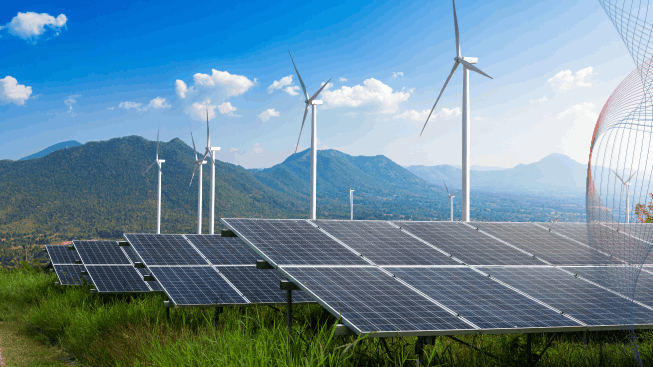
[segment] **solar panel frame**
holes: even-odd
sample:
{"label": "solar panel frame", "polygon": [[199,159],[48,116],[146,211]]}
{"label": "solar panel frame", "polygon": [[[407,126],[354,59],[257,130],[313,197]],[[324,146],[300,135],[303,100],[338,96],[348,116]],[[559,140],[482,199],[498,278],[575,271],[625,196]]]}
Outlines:
{"label": "solar panel frame", "polygon": [[[397,226],[455,258],[465,264],[470,265],[542,265],[542,262],[519,249],[513,247],[481,231],[476,230],[462,222],[436,222],[414,221],[391,221]],[[461,235],[465,236],[464,240],[468,243],[463,246],[459,244]],[[471,247],[476,251],[470,251]],[[452,232],[457,230],[456,234]]]}
{"label": "solar panel frame", "polygon": [[93,264],[98,265],[131,265],[132,263],[125,253],[116,241],[73,241],[73,244],[81,260],[85,265],[89,265]]}
{"label": "solar panel frame", "polygon": [[257,219],[221,218],[222,222],[266,261],[274,266],[285,265],[323,265],[327,264],[342,265],[370,265],[367,261],[320,230],[307,220],[289,219]]}
{"label": "solar panel frame", "polygon": [[183,235],[173,234],[126,234],[124,236],[139,256],[148,266],[161,265],[165,266],[170,265],[210,265],[206,259],[199,253]]}
{"label": "solar panel frame", "polygon": [[339,220],[320,220],[311,222],[318,225],[320,229],[324,231],[374,263],[381,266],[388,265],[459,265],[459,262],[437,250],[433,246],[421,241],[395,226],[391,223],[386,221],[361,221]]}
{"label": "solar panel frame", "polygon": [[53,264],[53,267],[57,276],[59,280],[59,285],[83,285],[82,279],[85,279],[88,284],[92,284],[91,278],[86,275],[81,275],[81,272],[86,270],[85,266],[80,264]]}
{"label": "solar panel frame", "polygon": [[87,265],[86,269],[95,286],[96,291],[101,294],[145,293],[153,292],[152,290],[146,283],[136,268],[129,264],[116,264],[112,265]]}
{"label": "solar panel frame", "polygon": [[256,264],[256,261],[259,259],[255,251],[237,237],[223,237],[219,235],[199,235],[187,234],[183,236],[194,246],[197,251],[209,261],[213,265],[247,265]]}
{"label": "solar panel frame", "polygon": [[[256,265],[238,266],[213,266],[220,274],[252,304],[285,304],[287,301],[287,291],[280,289],[280,281],[287,279],[275,269],[256,269]],[[315,303],[315,301],[303,292],[293,292],[293,303]]]}
{"label": "solar panel frame", "polygon": [[76,264],[75,260],[81,261],[78,253],[74,250],[70,250],[67,245],[46,245],[46,250],[52,264]]}

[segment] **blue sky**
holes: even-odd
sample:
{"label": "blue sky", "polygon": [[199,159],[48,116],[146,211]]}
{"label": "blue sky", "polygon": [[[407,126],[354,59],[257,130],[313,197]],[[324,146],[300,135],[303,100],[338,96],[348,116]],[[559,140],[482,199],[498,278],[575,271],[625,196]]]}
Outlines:
{"label": "blue sky", "polygon": [[[335,148],[353,155],[385,155],[403,165],[461,164],[461,67],[453,77],[423,135],[419,137],[426,110],[430,110],[452,66],[455,49],[452,8],[450,1],[376,2],[152,2],[23,2],[3,3],[0,18],[0,159],[17,159],[61,141],[77,140],[83,143],[136,134],[154,141],[159,125],[163,141],[178,137],[190,144],[191,128],[199,146],[205,141],[205,127],[198,113],[209,99],[213,145],[223,148],[217,158],[249,168],[268,167],[285,160],[294,150],[303,114],[303,102],[288,53],[290,49],[310,95],[331,77],[331,83],[320,96],[324,103],[318,110],[318,136],[321,148]],[[495,79],[471,74],[472,165],[508,167],[536,161],[551,153],[562,153],[586,164],[592,130],[602,106],[618,83],[635,68],[618,34],[597,1],[457,1],[462,55],[480,58],[477,66]],[[299,146],[308,148],[310,131],[306,126]]]}

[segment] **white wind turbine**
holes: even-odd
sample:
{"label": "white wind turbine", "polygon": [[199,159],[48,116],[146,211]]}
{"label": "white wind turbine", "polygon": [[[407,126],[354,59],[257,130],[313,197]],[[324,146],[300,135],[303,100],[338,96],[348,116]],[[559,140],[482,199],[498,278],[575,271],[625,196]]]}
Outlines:
{"label": "white wind turbine", "polygon": [[462,216],[462,221],[469,222],[470,198],[469,200],[470,189],[469,185],[470,171],[470,109],[469,86],[469,69],[476,72],[491,79],[491,77],[473,65],[477,63],[478,58],[466,57],[461,56],[458,26],[454,0],[452,0],[455,30],[457,56],[454,59],[455,63],[428,117],[422,130],[422,134],[425,127],[449,81],[457,68],[459,64],[463,64],[463,92],[462,115]]}
{"label": "white wind turbine", "polygon": [[316,178],[317,144],[316,119],[317,105],[320,105],[324,102],[320,100],[315,100],[321,91],[327,86],[331,79],[328,80],[313,96],[309,98],[305,86],[297,69],[291,54],[289,52],[291,59],[299,80],[306,99],[305,102],[306,106],[298,140],[295,153],[296,153],[308,110],[309,104],[312,108],[312,125],[311,148],[311,169],[310,198],[310,219],[316,220]]}
{"label": "white wind turbine", "polygon": [[203,169],[203,165],[207,163],[202,156],[202,159],[198,159],[198,154],[195,146],[194,139],[192,133],[192,128],[191,131],[191,136],[193,144],[193,147],[195,155],[195,164],[196,166],[193,173],[189,187],[192,183],[195,174],[199,169],[198,188],[198,226],[197,233],[201,235],[202,227],[202,189]]}
{"label": "white wind turbine", "polygon": [[454,212],[453,211],[453,198],[456,196],[457,192],[450,194],[445,182],[443,180],[443,183],[447,192],[448,198],[449,196],[450,208],[450,220],[453,221]]}
{"label": "white wind turbine", "polygon": [[350,206],[351,216],[351,220],[353,220],[353,192],[356,190],[351,189],[351,181],[350,183],[350,189],[345,191],[345,192],[349,192],[350,200]]}
{"label": "white wind turbine", "polygon": [[207,116],[207,144],[204,156],[202,158],[202,162],[205,158],[210,156],[211,166],[210,195],[211,193],[210,213],[209,234],[214,234],[215,216],[215,152],[220,150],[220,147],[211,147],[210,142],[209,120],[208,115],[208,109],[206,110]]}
{"label": "white wind turbine", "polygon": [[158,156],[159,146],[159,132],[157,132],[157,145],[156,156],[155,161],[143,172],[143,176],[153,166],[157,163],[158,169],[158,182],[157,205],[157,234],[160,234],[161,212],[161,190],[162,168],[162,164],[166,160],[160,160]]}
{"label": "white wind turbine", "polygon": [[629,223],[629,192],[628,187],[630,184],[629,180],[630,181],[635,174],[634,172],[628,179],[624,181],[622,177],[619,175],[613,170],[612,171],[619,179],[622,183],[624,187],[622,189],[622,196],[623,194],[623,190],[625,187],[626,201],[626,212],[625,223]]}

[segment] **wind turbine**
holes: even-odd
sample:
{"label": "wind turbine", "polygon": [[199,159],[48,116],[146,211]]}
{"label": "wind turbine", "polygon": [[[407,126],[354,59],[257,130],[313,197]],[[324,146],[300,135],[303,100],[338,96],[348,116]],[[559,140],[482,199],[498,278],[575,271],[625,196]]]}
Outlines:
{"label": "wind turbine", "polygon": [[214,234],[214,230],[215,220],[214,216],[215,214],[215,152],[220,150],[220,147],[211,147],[210,142],[209,120],[208,115],[208,107],[206,111],[207,115],[207,144],[204,156],[202,158],[202,162],[206,157],[210,156],[211,164],[211,169],[210,192],[211,196],[210,211],[209,234]]}
{"label": "wind turbine", "polygon": [[[629,223],[629,204],[628,187],[630,184],[629,182],[635,174],[634,172],[628,179],[624,181],[622,177],[619,175],[613,170],[612,171],[619,179],[622,183],[625,189],[626,197],[626,214],[625,223]],[[622,189],[622,196],[623,194],[623,187]]]}
{"label": "wind turbine", "polygon": [[197,233],[201,235],[202,227],[202,191],[203,165],[207,163],[202,156],[202,159],[198,159],[198,154],[195,146],[194,139],[192,133],[192,128],[191,130],[191,136],[193,144],[193,147],[195,155],[195,164],[196,166],[193,173],[189,187],[192,183],[195,174],[199,169],[198,188],[198,226]]}
{"label": "wind turbine", "polygon": [[306,99],[305,102],[306,106],[298,140],[295,153],[296,153],[308,110],[309,105],[312,109],[312,125],[311,148],[311,164],[310,203],[310,219],[316,220],[316,188],[317,144],[316,121],[317,105],[323,104],[323,101],[315,99],[328,84],[330,82],[331,78],[310,98],[308,96],[305,85],[297,69],[291,54],[289,54],[299,80]]}
{"label": "wind turbine", "polygon": [[157,145],[156,156],[155,161],[143,172],[143,176],[156,163],[158,167],[158,183],[157,204],[157,234],[160,234],[161,212],[161,190],[162,168],[162,164],[166,160],[160,160],[158,156],[159,148],[159,130],[157,133]]}
{"label": "wind turbine", "polygon": [[351,181],[350,184],[350,189],[343,192],[349,192],[350,196],[350,206],[351,216],[351,220],[353,220],[353,192],[356,190],[352,190],[351,187]]}
{"label": "wind turbine", "polygon": [[451,209],[450,210],[450,216],[452,222],[453,220],[453,199],[457,193],[457,192],[450,194],[445,182],[443,180],[443,183],[447,192],[447,196],[448,194]]}
{"label": "wind turbine", "polygon": [[469,222],[470,198],[469,200],[470,190],[469,183],[470,171],[470,120],[469,75],[469,69],[476,72],[491,79],[491,77],[473,65],[478,62],[478,58],[461,56],[458,26],[454,0],[452,0],[455,30],[456,44],[456,54],[454,65],[427,119],[420,135],[422,134],[439,100],[447,85],[459,64],[463,64],[463,91],[462,114],[462,210],[462,221]]}

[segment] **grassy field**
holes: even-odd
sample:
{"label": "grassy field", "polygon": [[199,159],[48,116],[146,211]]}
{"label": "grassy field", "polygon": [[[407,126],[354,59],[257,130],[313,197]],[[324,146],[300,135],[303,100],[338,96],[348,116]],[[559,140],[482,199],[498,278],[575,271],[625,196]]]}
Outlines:
{"label": "grassy field", "polygon": [[[64,355],[76,365],[101,366],[388,366],[415,366],[415,338],[386,338],[387,350],[380,339],[333,335],[333,325],[338,321],[330,316],[317,322],[323,310],[317,305],[294,305],[295,318],[294,332],[290,337],[285,322],[285,306],[274,309],[266,306],[225,308],[215,327],[213,323],[213,309],[171,309],[168,317],[162,305],[165,296],[158,294],[127,296],[101,296],[90,294],[89,286],[55,287],[56,275],[25,266],[18,269],[3,269],[0,273],[0,323],[17,325],[30,342],[56,345]],[[528,358],[526,350],[527,337],[523,334],[464,336],[460,339],[492,355],[495,359],[446,337],[436,338],[433,345],[425,345],[425,366],[525,366]],[[632,366],[632,350],[621,332],[589,333],[589,341],[580,333],[557,334],[537,366]],[[645,365],[653,365],[653,332],[641,332],[637,334],[640,355]],[[541,351],[551,334],[533,334],[531,340],[533,353]],[[25,365],[51,365],[46,363],[25,362]]]}

